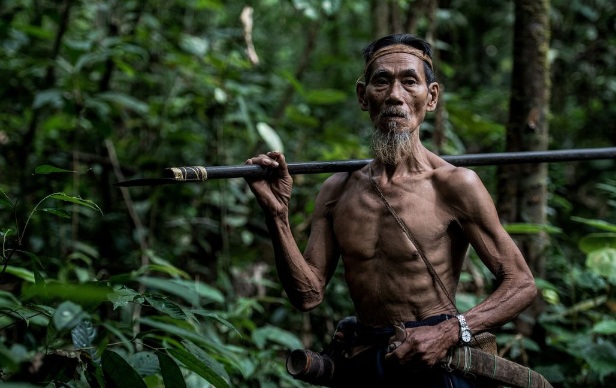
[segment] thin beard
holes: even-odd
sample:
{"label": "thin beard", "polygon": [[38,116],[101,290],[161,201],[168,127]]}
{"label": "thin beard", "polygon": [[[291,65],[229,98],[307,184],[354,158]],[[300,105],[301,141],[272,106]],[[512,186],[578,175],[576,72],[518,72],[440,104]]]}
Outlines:
{"label": "thin beard", "polygon": [[387,165],[395,165],[402,161],[406,157],[412,154],[412,137],[410,132],[406,131],[395,132],[396,122],[390,122],[389,126],[390,131],[385,132],[375,128],[372,134],[372,149],[376,160]]}

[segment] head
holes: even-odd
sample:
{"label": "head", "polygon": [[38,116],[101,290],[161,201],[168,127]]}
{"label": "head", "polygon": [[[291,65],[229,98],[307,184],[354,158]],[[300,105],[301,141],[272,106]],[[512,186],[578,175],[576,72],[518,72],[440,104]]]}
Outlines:
{"label": "head", "polygon": [[430,44],[410,34],[399,34],[384,37],[368,45],[364,51],[365,66],[363,79],[357,82],[356,90],[361,109],[369,112],[374,125],[373,146],[376,158],[388,163],[396,163],[413,149],[413,142],[419,142],[418,130],[425,117],[426,112],[435,110],[438,98],[439,88],[432,69],[431,52]]}
{"label": "head", "polygon": [[369,72],[373,69],[369,69],[368,66],[376,52],[385,47],[400,44],[405,45],[419,50],[430,60],[428,61],[424,60],[423,62],[427,85],[437,81],[433,69],[431,61],[432,55],[432,48],[430,44],[424,40],[412,34],[394,34],[392,35],[385,36],[370,43],[363,51],[363,55],[366,67],[364,70],[364,82],[369,82],[370,75]]}

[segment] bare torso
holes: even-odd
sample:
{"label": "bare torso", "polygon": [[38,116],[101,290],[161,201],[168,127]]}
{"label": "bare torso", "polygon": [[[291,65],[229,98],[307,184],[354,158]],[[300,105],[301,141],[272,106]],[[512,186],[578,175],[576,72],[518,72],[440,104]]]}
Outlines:
{"label": "bare torso", "polygon": [[[451,303],[440,287],[432,278],[425,263],[370,183],[368,168],[364,168],[343,179],[338,178],[344,187],[328,204],[333,229],[343,260],[346,280],[360,321],[371,326],[385,326],[403,321],[419,320],[433,315],[456,312]],[[451,193],[443,193],[443,181],[455,168],[448,164],[439,168],[387,180],[382,177],[375,177],[383,194],[407,226],[452,297],[455,293],[462,264],[468,248],[468,244],[446,199]]]}

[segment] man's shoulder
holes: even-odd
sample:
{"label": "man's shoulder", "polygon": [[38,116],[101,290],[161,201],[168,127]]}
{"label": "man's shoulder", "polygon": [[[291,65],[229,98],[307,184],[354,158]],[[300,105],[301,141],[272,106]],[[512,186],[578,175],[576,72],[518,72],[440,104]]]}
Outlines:
{"label": "man's shoulder", "polygon": [[482,181],[475,171],[464,167],[457,167],[445,162],[446,163],[434,170],[433,178],[435,186],[441,195],[451,203],[459,205],[471,203],[482,198],[486,195],[487,191]]}
{"label": "man's shoulder", "polygon": [[445,162],[434,170],[434,177],[442,184],[447,186],[452,185],[459,188],[472,188],[477,186],[477,184],[482,184],[480,178],[474,171],[464,167],[458,167],[444,161]]}

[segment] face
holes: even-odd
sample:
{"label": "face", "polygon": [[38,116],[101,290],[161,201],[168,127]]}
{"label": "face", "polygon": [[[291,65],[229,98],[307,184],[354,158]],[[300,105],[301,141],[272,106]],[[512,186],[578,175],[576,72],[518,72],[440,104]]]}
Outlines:
{"label": "face", "polygon": [[375,129],[386,132],[391,131],[416,131],[424,119],[427,111],[433,111],[436,107],[439,89],[438,83],[427,84],[422,60],[412,55],[405,53],[390,53],[379,58],[371,65],[371,75],[367,84],[357,83],[357,93],[361,109],[368,112],[373,122]]}

